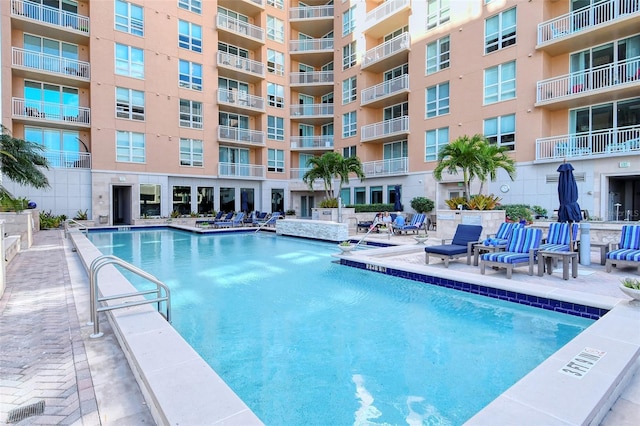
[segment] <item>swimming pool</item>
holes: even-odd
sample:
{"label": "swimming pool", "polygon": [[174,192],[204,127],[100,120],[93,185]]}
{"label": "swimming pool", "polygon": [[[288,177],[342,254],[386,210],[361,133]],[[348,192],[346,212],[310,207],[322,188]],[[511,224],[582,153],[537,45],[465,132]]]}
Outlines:
{"label": "swimming pool", "polygon": [[173,325],[266,424],[432,423],[461,424],[591,323],[592,321],[337,265],[331,261],[335,245],[270,235],[199,235],[170,230],[93,233],[89,237],[104,254],[114,254],[150,272],[171,286],[173,294]]}

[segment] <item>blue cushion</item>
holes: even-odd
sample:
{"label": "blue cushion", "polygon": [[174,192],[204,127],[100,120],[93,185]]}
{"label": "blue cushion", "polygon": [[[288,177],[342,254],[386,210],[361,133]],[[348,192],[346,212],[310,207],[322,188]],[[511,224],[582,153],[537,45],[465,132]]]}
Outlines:
{"label": "blue cushion", "polygon": [[570,248],[569,244],[541,244],[539,247],[540,250],[555,251],[568,251],[571,249]]}
{"label": "blue cushion", "polygon": [[520,253],[528,253],[530,249],[539,247],[542,236],[542,230],[534,228],[520,228],[514,230],[505,251],[507,252]]}
{"label": "blue cushion", "polygon": [[479,241],[482,230],[482,226],[478,225],[471,225],[459,224],[457,228],[451,244],[454,245],[461,245],[466,247],[469,242],[475,242]]}
{"label": "blue cushion", "polygon": [[617,260],[634,261],[640,262],[640,250],[626,249],[617,249],[607,253],[607,259]]}
{"label": "blue cushion", "polygon": [[622,232],[619,247],[622,249],[634,249],[636,250],[640,249],[640,226],[634,225],[624,225],[622,228]]}
{"label": "blue cushion", "polygon": [[434,253],[446,255],[453,255],[465,253],[467,252],[467,246],[456,245],[452,244],[447,244],[445,245],[438,245],[425,247],[425,252],[430,253]]}
{"label": "blue cushion", "polygon": [[527,253],[500,252],[495,252],[493,253],[486,253],[482,255],[482,260],[504,263],[509,263],[513,264],[518,263],[529,263],[529,254]]}

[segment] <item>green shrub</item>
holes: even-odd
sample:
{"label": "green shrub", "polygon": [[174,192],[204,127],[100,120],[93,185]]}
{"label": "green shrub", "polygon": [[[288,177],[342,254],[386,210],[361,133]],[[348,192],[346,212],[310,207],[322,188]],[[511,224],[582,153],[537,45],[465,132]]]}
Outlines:
{"label": "green shrub", "polygon": [[76,216],[72,219],[77,220],[87,220],[88,218],[88,211],[85,209],[84,211],[80,210],[77,211]]}
{"label": "green shrub", "polygon": [[532,211],[529,205],[519,204],[506,204],[504,205],[496,206],[496,210],[506,210],[506,219],[516,222],[523,219],[529,222],[533,220]]}
{"label": "green shrub", "polygon": [[41,211],[39,215],[40,223],[40,229],[53,229],[58,228],[63,221],[66,220],[66,216],[62,215],[59,216],[53,215],[51,211],[45,212]]}
{"label": "green shrub", "polygon": [[435,205],[434,201],[426,197],[414,197],[410,202],[411,207],[418,213],[426,213],[431,211],[434,209]]}
{"label": "green shrub", "polygon": [[319,207],[322,208],[337,208],[338,206],[338,199],[336,198],[328,198],[323,200],[319,203]]}

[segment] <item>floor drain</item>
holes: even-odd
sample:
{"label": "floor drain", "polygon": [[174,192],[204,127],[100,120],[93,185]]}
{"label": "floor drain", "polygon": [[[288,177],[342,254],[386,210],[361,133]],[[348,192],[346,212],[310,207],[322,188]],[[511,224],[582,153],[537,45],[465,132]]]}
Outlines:
{"label": "floor drain", "polygon": [[41,399],[41,401],[21,407],[9,411],[6,423],[15,423],[19,422],[24,419],[32,416],[39,415],[43,414],[45,407],[45,401]]}

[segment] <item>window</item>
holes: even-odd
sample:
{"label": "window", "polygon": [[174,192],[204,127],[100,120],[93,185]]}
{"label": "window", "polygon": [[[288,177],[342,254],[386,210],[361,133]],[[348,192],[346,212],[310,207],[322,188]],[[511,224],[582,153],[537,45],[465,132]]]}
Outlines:
{"label": "window", "polygon": [[484,119],[484,135],[488,142],[501,146],[506,147],[510,150],[515,149],[515,114],[512,114],[488,119]]}
{"label": "window", "polygon": [[178,0],[178,6],[183,9],[199,14],[201,14],[201,0]]}
{"label": "window", "polygon": [[[408,26],[403,26],[403,27],[396,30],[384,36],[383,41],[385,42],[390,41],[395,38],[409,31]],[[403,45],[402,47],[407,47]]]}
{"label": "window", "polygon": [[[248,116],[231,113],[220,111],[219,114],[219,122],[220,126],[224,126],[231,127],[237,129],[249,130],[249,118]],[[240,133],[245,133],[244,131]]]}
{"label": "window", "polygon": [[351,205],[351,192],[350,188],[342,188],[340,191],[340,195],[341,201],[343,205]]}
{"label": "window", "polygon": [[116,87],[116,118],[145,121],[145,101],[144,92],[126,88]]}
{"label": "window", "polygon": [[140,217],[149,216],[161,216],[161,185],[155,184],[140,184]]}
{"label": "window", "polygon": [[382,204],[383,202],[383,191],[382,186],[374,186],[370,187],[370,203],[373,204]]}
{"label": "window", "polygon": [[267,83],[268,105],[279,108],[284,108],[284,86],[273,83]]}
{"label": "window", "polygon": [[277,18],[267,15],[267,38],[278,42],[283,43],[284,41],[284,22]]}
{"label": "window", "polygon": [[356,64],[356,43],[355,41],[343,47],[343,70],[350,68]]}
{"label": "window", "polygon": [[115,0],[115,28],[116,30],[132,34],[138,36],[144,36],[144,25],[143,8],[140,6],[120,0]]}
{"label": "window", "polygon": [[357,135],[357,115],[356,111],[354,111],[343,114],[343,137],[348,137]]}
{"label": "window", "polygon": [[449,113],[449,82],[446,82],[430,87],[426,89],[426,117],[430,118]]}
{"label": "window", "polygon": [[484,75],[484,103],[487,104],[510,99],[515,98],[516,80],[516,72],[515,61],[513,61],[486,69]]}
{"label": "window", "polygon": [[343,98],[342,103],[345,104],[355,101],[357,98],[357,79],[354,75],[353,77],[347,79],[343,81],[342,86],[342,96]]}
{"label": "window", "polygon": [[79,109],[79,93],[77,88],[61,86],[44,83],[25,80],[23,91],[25,100],[24,104],[26,115],[44,117],[55,120],[63,120],[88,122],[88,116],[84,111]]}
{"label": "window", "polygon": [[180,114],[179,123],[180,127],[185,127],[197,129],[202,129],[203,125],[203,116],[202,103],[185,99],[180,99]]}
{"label": "window", "polygon": [[450,0],[428,0],[427,7],[427,29],[431,29],[435,27],[444,23],[448,22],[450,17]]}
{"label": "window", "polygon": [[431,74],[446,68],[450,67],[450,39],[448,35],[434,42],[427,44],[427,49],[426,74]]}
{"label": "window", "polygon": [[187,21],[179,20],[178,27],[178,47],[201,53],[202,51],[202,30],[201,26]]}
{"label": "window", "polygon": [[145,152],[145,135],[142,133],[123,131],[116,131],[116,162],[123,162],[144,163],[146,155]]}
{"label": "window", "polygon": [[366,204],[366,188],[364,187],[356,187],[358,188],[354,188],[354,203],[357,204]]}
{"label": "window", "polygon": [[89,164],[83,157],[80,157],[80,145],[79,132],[76,131],[24,126],[24,139],[38,144],[43,146],[49,151],[60,152],[64,152],[64,155],[59,155],[47,156],[50,167],[62,167],[67,168],[71,167],[88,168]]}
{"label": "window", "polygon": [[497,15],[487,19],[485,22],[485,53],[489,53],[506,47],[515,44],[516,40],[516,9],[515,7]]}
{"label": "window", "polygon": [[408,157],[408,144],[407,140],[403,140],[384,144],[383,149],[383,159],[388,160],[399,159]]}
{"label": "window", "polygon": [[349,9],[343,14],[342,27],[342,35],[345,36],[351,33],[355,30],[355,12],[356,6],[354,6]]}
{"label": "window", "polygon": [[283,9],[284,0],[267,0],[267,5],[274,7],[278,9]]}
{"label": "window", "polygon": [[426,131],[425,136],[425,161],[436,161],[440,150],[443,146],[447,145],[449,141],[449,127],[444,127],[442,128]]}
{"label": "window", "polygon": [[140,79],[144,78],[144,53],[142,49],[117,43],[115,44],[115,74],[127,76]]}
{"label": "window", "polygon": [[203,144],[202,140],[193,139],[187,138],[180,138],[180,166],[203,167]]}
{"label": "window", "polygon": [[357,155],[356,150],[357,146],[355,145],[351,146],[343,147],[343,157],[345,158],[356,157]]}
{"label": "window", "polygon": [[284,53],[276,51],[271,49],[267,49],[267,71],[274,74],[279,75],[284,75]]}
{"label": "window", "polygon": [[268,149],[268,171],[272,172],[276,172],[283,173],[284,171],[284,150],[272,149]]}
{"label": "window", "polygon": [[184,88],[201,91],[202,89],[202,65],[197,63],[192,62],[183,60],[179,60],[179,86]]}
{"label": "window", "polygon": [[267,138],[271,140],[275,140],[282,141],[284,140],[284,119],[281,117],[272,116],[268,116],[267,134]]}

